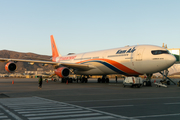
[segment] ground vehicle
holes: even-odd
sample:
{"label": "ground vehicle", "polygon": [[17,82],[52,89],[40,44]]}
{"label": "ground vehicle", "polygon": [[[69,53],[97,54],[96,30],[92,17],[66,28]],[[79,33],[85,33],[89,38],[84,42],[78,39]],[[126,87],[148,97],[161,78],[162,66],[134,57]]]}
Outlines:
{"label": "ground vehicle", "polygon": [[159,81],[163,84],[170,85],[170,81],[162,80]]}
{"label": "ground vehicle", "polygon": [[53,82],[59,81],[59,78],[55,78],[49,77],[51,78],[44,78],[42,79],[46,82],[47,81],[55,81]]}
{"label": "ground vehicle", "polygon": [[124,82],[123,80],[123,85],[124,87],[129,86],[134,87],[134,86],[139,88],[141,85],[142,87],[143,81],[141,77],[125,77]]}

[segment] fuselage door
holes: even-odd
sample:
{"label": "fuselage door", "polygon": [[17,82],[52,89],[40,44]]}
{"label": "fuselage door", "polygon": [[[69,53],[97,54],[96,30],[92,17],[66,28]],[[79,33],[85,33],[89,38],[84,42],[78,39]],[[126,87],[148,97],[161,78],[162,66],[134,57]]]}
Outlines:
{"label": "fuselage door", "polygon": [[141,49],[138,49],[137,53],[135,55],[135,61],[142,61],[143,60],[142,55],[143,57],[144,48],[139,48]]}
{"label": "fuselage door", "polygon": [[132,64],[135,71],[143,72],[141,71],[143,68],[143,63],[144,65],[143,58],[143,53],[145,49],[146,48],[139,48],[140,49],[136,49],[138,50],[136,51],[133,53],[131,54],[133,54],[132,57],[133,55]]}

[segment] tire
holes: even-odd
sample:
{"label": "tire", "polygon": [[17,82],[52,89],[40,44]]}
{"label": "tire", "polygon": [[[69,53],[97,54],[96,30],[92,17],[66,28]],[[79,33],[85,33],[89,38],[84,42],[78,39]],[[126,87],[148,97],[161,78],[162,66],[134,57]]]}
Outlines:
{"label": "tire", "polygon": [[84,79],[86,78],[81,78],[81,83],[84,83],[86,81]]}
{"label": "tire", "polygon": [[71,78],[67,81],[70,83],[72,83],[72,78]]}
{"label": "tire", "polygon": [[147,86],[151,86],[151,82],[149,80],[147,83]]}
{"label": "tire", "polygon": [[145,80],[143,83],[143,86],[147,86],[147,82]]}
{"label": "tire", "polygon": [[61,83],[65,83],[65,79],[63,77],[61,80]]}
{"label": "tire", "polygon": [[167,81],[167,85],[170,85],[170,81]]}
{"label": "tire", "polygon": [[54,83],[55,82],[58,80],[54,79]]}
{"label": "tire", "polygon": [[105,78],[102,78],[102,83],[105,83]]}
{"label": "tire", "polygon": [[102,82],[101,81],[100,77],[99,79],[98,77],[98,83]]}
{"label": "tire", "polygon": [[109,83],[109,78],[106,78],[105,82],[106,80],[106,83]]}
{"label": "tire", "polygon": [[86,79],[85,77],[85,83],[89,82],[88,81],[87,77]]}

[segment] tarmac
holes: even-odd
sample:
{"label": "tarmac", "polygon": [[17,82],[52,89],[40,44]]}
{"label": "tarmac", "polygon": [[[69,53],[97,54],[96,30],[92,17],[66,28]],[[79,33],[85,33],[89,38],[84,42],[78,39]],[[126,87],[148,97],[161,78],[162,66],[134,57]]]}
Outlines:
{"label": "tarmac", "polygon": [[[152,87],[143,87],[139,88],[123,87],[122,83],[122,79],[116,83],[114,79],[110,80],[110,83],[99,83],[94,79],[89,79],[89,83],[62,83],[59,81],[55,82],[53,81],[43,82],[42,89],[38,89],[38,79],[27,79],[21,78],[17,79],[11,78],[4,79],[0,79],[0,119],[7,120],[63,120],[128,120],[167,120],[171,119],[175,120],[179,120],[180,114],[180,88],[176,85],[170,84],[167,88],[161,87],[157,87],[153,83]],[[180,79],[174,79],[173,81],[177,82]]]}

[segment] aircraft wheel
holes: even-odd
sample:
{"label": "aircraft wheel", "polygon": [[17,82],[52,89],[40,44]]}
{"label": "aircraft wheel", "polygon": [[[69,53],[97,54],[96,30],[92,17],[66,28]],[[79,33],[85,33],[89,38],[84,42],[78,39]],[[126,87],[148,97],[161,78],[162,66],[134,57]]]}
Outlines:
{"label": "aircraft wheel", "polygon": [[61,83],[65,83],[65,78],[61,78]]}
{"label": "aircraft wheel", "polygon": [[147,81],[147,86],[151,86],[151,82],[149,81]]}
{"label": "aircraft wheel", "polygon": [[105,83],[105,78],[102,78],[102,83]]}
{"label": "aircraft wheel", "polygon": [[82,78],[81,81],[82,84],[84,82],[84,78]]}
{"label": "aircraft wheel", "polygon": [[147,82],[145,80],[143,83],[143,86],[146,86],[147,84]]}
{"label": "aircraft wheel", "polygon": [[101,81],[101,78],[98,78],[98,83],[102,82]]}
{"label": "aircraft wheel", "polygon": [[85,77],[85,83],[89,82],[88,81],[87,77],[86,79]]}
{"label": "aircraft wheel", "polygon": [[106,83],[109,83],[109,78],[106,78],[105,82],[106,80]]}
{"label": "aircraft wheel", "polygon": [[167,81],[167,85],[170,85],[170,81]]}
{"label": "aircraft wheel", "polygon": [[69,81],[69,83],[72,83],[72,78],[70,78]]}

